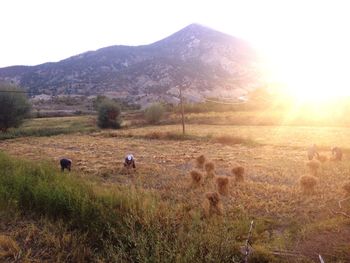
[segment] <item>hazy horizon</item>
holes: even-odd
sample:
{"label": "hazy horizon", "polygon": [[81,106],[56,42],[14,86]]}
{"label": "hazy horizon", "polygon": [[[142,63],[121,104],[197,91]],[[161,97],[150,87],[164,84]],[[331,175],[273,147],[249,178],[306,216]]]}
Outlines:
{"label": "hazy horizon", "polygon": [[[244,1],[240,0],[234,1],[165,1],[153,0],[145,2],[136,0],[132,1],[93,0],[89,1],[52,1],[36,0],[32,1],[16,0],[8,1],[0,1],[0,7],[3,12],[0,18],[2,37],[0,52],[0,67],[15,65],[34,65],[52,61],[58,61],[77,54],[113,45],[138,45],[149,44],[164,38],[192,23],[197,23],[248,41],[252,45],[259,51],[273,60],[284,54],[286,48],[302,49],[299,42],[306,45],[305,49],[310,52],[313,46],[317,44],[322,48],[333,48],[336,40],[345,40],[344,48],[349,41],[344,34],[348,20],[346,13],[346,2],[340,1],[282,1],[273,0],[263,1],[252,0]],[[343,45],[336,47],[342,50]]]}

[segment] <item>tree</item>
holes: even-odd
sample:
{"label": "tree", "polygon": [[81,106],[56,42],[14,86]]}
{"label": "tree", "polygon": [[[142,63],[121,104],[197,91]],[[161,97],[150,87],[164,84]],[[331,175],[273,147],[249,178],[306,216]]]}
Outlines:
{"label": "tree", "polygon": [[19,127],[22,123],[25,118],[29,117],[31,107],[23,90],[14,85],[8,84],[0,83],[0,131],[5,132],[12,127]]}
{"label": "tree", "polygon": [[98,109],[98,126],[101,128],[112,128],[116,129],[121,127],[121,117],[120,119],[121,110],[120,105],[109,99],[105,99],[99,104]]}
{"label": "tree", "polygon": [[164,108],[161,104],[157,103],[155,103],[145,109],[145,117],[148,123],[154,124],[159,123],[164,114]]}
{"label": "tree", "polygon": [[107,99],[106,96],[101,95],[97,95],[97,97],[92,100],[92,105],[94,110],[98,110],[99,106],[103,103],[103,101]]}

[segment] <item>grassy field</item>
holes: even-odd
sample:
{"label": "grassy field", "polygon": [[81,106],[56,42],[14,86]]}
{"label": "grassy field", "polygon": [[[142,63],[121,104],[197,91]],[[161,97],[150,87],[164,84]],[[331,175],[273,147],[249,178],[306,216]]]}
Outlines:
{"label": "grassy field", "polygon": [[[196,235],[204,241],[200,244],[191,239],[194,251],[196,246],[202,246],[210,251],[208,259],[198,257],[196,262],[219,262],[218,255],[210,254],[215,247],[209,240],[216,240],[225,251],[220,256],[225,257],[231,253],[237,253],[236,248],[244,246],[250,221],[255,220],[252,243],[253,249],[266,251],[269,255],[275,255],[275,260],[283,262],[318,262],[318,254],[322,255],[326,262],[350,262],[350,220],[346,215],[350,214],[350,204],[344,201],[341,210],[337,202],[344,197],[343,184],[350,180],[349,171],[350,128],[335,127],[252,126],[202,125],[191,124],[186,127],[188,136],[181,138],[181,125],[166,125],[91,132],[87,134],[68,134],[46,137],[26,137],[0,141],[0,149],[11,155],[37,161],[45,160],[58,171],[58,160],[62,157],[72,158],[74,172],[72,176],[93,185],[93,189],[117,189],[121,186],[145,191],[155,196],[157,206],[169,207],[171,216],[180,212],[184,222],[202,222],[204,227],[211,231]],[[205,193],[218,190],[214,180],[207,180],[204,185],[197,188],[192,188],[189,173],[195,166],[194,159],[201,154],[214,163],[216,176],[228,176],[230,180],[228,196],[221,196],[225,215],[211,219],[200,219]],[[334,145],[339,145],[346,151],[343,162],[326,162],[321,166],[315,192],[311,195],[302,194],[299,184],[299,178],[309,173],[306,164],[306,149],[313,143],[319,144],[322,154],[330,156],[330,148]],[[159,247],[160,251],[148,252],[163,255],[149,262],[164,262],[164,255],[168,257],[170,262],[194,262],[193,256],[203,253],[205,249],[191,254],[188,250],[186,256],[181,261],[181,247],[168,242],[174,247],[173,253],[163,254],[164,246]],[[126,153],[133,153],[136,158],[137,170],[132,174],[125,173],[122,168],[122,161]],[[230,171],[236,164],[245,167],[245,182],[236,184]],[[225,241],[232,246],[232,251],[226,250]],[[256,261],[252,257],[250,262],[264,262],[261,258]],[[21,245],[20,237],[12,236]],[[165,221],[170,220],[169,216],[163,215]],[[232,262],[221,257],[222,262]],[[107,253],[119,255],[116,251]],[[25,246],[20,246],[21,250],[26,250]],[[180,253],[178,257],[173,255]],[[175,240],[186,240],[181,238]]]}
{"label": "grassy field", "polygon": [[87,116],[78,116],[76,117],[63,117],[41,118],[30,119],[25,121],[21,127],[17,128],[13,128],[9,129],[6,133],[0,133],[0,140],[10,139],[20,137],[24,137],[33,136],[37,137],[42,136],[49,136],[61,134],[77,133],[78,132],[86,133],[97,130],[95,121],[95,117]]}

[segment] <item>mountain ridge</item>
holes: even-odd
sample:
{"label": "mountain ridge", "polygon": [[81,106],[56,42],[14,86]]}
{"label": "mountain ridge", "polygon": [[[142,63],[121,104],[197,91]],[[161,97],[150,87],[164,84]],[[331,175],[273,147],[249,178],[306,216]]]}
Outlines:
{"label": "mountain ridge", "polygon": [[101,94],[120,97],[125,97],[142,104],[146,101],[157,100],[163,97],[166,102],[176,99],[177,95],[176,87],[187,83],[184,93],[187,98],[199,101],[206,97],[238,97],[261,85],[261,78],[258,68],[259,61],[255,52],[245,41],[198,24],[192,24],[163,39],[147,45],[132,46],[120,45],[109,46],[75,55],[56,62],[49,62],[33,66],[24,66],[20,65],[0,68],[0,81],[7,81],[15,83],[27,90],[32,95],[45,94],[53,96],[58,95],[97,95]]}

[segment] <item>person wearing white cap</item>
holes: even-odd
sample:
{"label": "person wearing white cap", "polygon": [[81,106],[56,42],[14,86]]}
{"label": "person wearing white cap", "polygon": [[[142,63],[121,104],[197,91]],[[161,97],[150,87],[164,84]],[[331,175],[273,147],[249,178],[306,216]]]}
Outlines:
{"label": "person wearing white cap", "polygon": [[134,156],[132,154],[128,154],[125,158],[124,163],[124,167],[129,168],[136,168]]}

